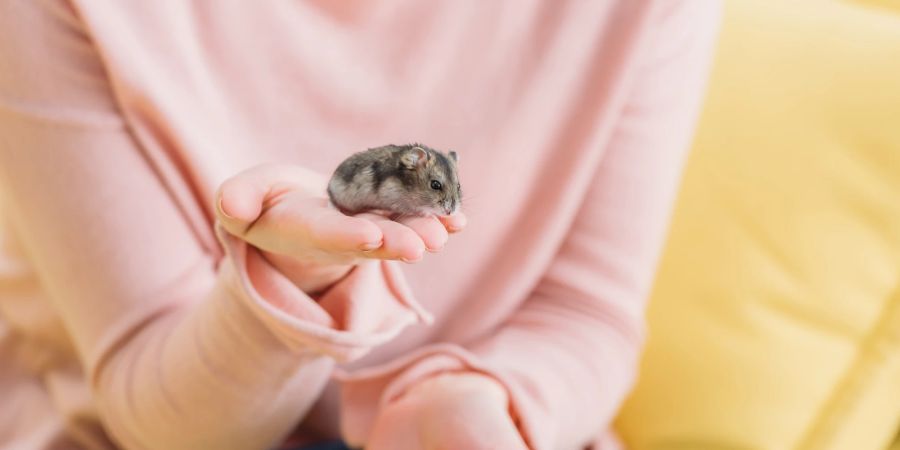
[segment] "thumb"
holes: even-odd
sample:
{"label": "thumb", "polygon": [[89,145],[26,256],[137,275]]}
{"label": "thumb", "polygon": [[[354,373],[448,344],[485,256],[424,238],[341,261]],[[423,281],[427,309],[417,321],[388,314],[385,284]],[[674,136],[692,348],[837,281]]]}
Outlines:
{"label": "thumb", "polygon": [[250,178],[240,174],[226,181],[221,185],[216,194],[216,217],[228,232],[237,236],[243,236],[252,224],[261,214],[263,202],[268,192],[267,186],[261,185]]}
{"label": "thumb", "polygon": [[215,196],[215,213],[218,220],[229,233],[243,237],[256,220],[261,216],[265,202],[276,187],[279,191],[287,187],[295,187],[309,190],[310,192],[323,191],[328,179],[317,173],[297,166],[275,164],[263,164],[241,172],[223,182],[218,189]]}

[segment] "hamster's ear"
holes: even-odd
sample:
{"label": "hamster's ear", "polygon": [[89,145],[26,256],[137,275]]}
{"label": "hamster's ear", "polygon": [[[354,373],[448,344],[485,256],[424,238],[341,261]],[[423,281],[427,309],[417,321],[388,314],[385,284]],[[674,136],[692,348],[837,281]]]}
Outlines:
{"label": "hamster's ear", "polygon": [[424,168],[429,158],[428,152],[423,148],[416,146],[403,154],[401,158],[401,162],[406,169]]}
{"label": "hamster's ear", "polygon": [[454,151],[450,151],[449,153],[449,157],[456,163],[458,163],[459,159],[459,158],[456,152]]}

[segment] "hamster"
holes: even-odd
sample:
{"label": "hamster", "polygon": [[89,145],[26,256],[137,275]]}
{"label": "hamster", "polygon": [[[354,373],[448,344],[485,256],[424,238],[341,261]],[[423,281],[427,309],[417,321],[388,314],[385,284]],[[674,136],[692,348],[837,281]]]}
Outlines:
{"label": "hamster", "polygon": [[350,215],[368,211],[385,213],[393,218],[408,216],[453,215],[460,207],[462,193],[457,171],[458,155],[452,151],[447,154],[420,144],[405,145],[388,145],[371,149],[351,155],[338,166],[329,182],[327,191],[332,204],[343,213]]}

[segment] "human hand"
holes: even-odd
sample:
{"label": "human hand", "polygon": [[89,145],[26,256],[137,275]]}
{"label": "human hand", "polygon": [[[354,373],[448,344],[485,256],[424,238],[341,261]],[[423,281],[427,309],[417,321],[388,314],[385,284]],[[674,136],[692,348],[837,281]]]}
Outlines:
{"label": "human hand", "polygon": [[458,449],[481,450],[527,450],[527,446],[509,414],[507,391],[496,380],[484,375],[473,373],[450,373],[428,378],[415,385],[399,398],[388,403],[378,415],[371,434],[365,446],[366,450],[454,450]]}
{"label": "human hand", "polygon": [[261,250],[265,258],[305,292],[312,293],[321,291],[340,279],[363,258],[387,259],[414,262],[421,259],[425,251],[438,252],[448,240],[448,234],[462,230],[467,222],[464,214],[442,217],[411,217],[396,222],[375,214],[345,215],[330,206],[325,191],[328,179],[315,172],[294,165],[266,164],[244,171],[223,182],[216,194],[216,217],[227,231]]}

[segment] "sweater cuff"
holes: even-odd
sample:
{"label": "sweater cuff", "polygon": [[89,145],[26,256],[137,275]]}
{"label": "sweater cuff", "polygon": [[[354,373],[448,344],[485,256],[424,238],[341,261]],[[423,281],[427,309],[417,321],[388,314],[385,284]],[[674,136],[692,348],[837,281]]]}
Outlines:
{"label": "sweater cuff", "polygon": [[345,277],[315,299],[303,292],[263,257],[259,250],[229,233],[217,223],[216,234],[227,254],[220,268],[220,274],[235,295],[282,341],[290,348],[298,352],[312,351],[331,356],[339,362],[345,362],[361,357],[374,347],[392,339],[408,326],[416,322],[431,323],[431,316],[413,298],[396,262],[375,260],[361,262]]}
{"label": "sweater cuff", "polygon": [[427,378],[449,372],[473,372],[488,376],[499,382],[506,389],[509,399],[509,415],[531,449],[546,449],[547,445],[541,446],[542,437],[535,434],[539,422],[545,430],[551,421],[539,413],[543,408],[536,405],[528,391],[515,382],[514,377],[487,363],[474,354],[460,346],[452,344],[436,344],[383,365],[362,369],[349,373],[338,370],[334,377],[341,382],[341,420],[343,437],[349,443],[355,445],[365,443],[369,437],[378,414],[383,407],[401,396],[415,384]]}

